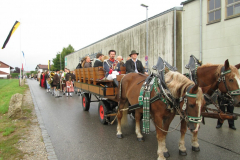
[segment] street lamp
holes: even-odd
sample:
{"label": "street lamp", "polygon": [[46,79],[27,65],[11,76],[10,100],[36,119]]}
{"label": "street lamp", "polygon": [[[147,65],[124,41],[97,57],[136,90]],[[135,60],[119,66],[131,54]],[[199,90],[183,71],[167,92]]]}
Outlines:
{"label": "street lamp", "polygon": [[[141,6],[146,8],[146,54],[145,58],[147,69],[148,69],[148,6],[144,4],[141,4]],[[146,71],[148,72],[148,70]]]}

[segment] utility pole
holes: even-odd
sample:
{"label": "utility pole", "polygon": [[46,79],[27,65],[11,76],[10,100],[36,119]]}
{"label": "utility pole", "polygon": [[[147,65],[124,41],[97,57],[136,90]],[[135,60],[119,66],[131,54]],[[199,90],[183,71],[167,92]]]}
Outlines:
{"label": "utility pole", "polygon": [[146,8],[146,54],[145,59],[146,63],[145,61],[146,64],[147,70],[148,68],[147,73],[149,69],[148,66],[148,6],[144,4],[141,4],[141,6]]}

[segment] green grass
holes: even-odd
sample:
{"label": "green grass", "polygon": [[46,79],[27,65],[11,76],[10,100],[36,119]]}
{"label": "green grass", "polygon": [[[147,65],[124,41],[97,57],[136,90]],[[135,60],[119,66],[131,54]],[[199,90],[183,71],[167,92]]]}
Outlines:
{"label": "green grass", "polygon": [[9,126],[11,127],[7,127],[4,129],[3,136],[7,136],[14,132],[16,127],[17,126]]}
{"label": "green grass", "polygon": [[24,92],[28,87],[27,85],[21,86],[20,88],[19,84],[19,80],[17,79],[0,79],[0,114],[4,114],[8,112],[9,103],[12,96],[13,95],[17,93],[23,94]]}
{"label": "green grass", "polygon": [[20,150],[18,148],[18,141],[21,139],[21,135],[27,134],[27,128],[31,123],[31,121],[29,120],[32,116],[31,111],[32,113],[31,106],[22,106],[22,115],[23,119],[20,119],[16,121],[8,117],[8,115],[4,113],[7,113],[11,97],[17,93],[24,94],[24,93],[28,88],[28,86],[26,85],[20,87],[19,84],[19,80],[17,79],[0,79],[0,160],[17,159],[23,159],[24,153]]}
{"label": "green grass", "polygon": [[15,147],[14,148],[14,144],[16,144],[19,140],[20,139],[18,135],[16,135],[12,136],[12,137],[5,140],[1,140],[0,143],[0,160],[14,159],[18,158],[16,159],[22,159],[24,154],[22,154],[24,153]]}

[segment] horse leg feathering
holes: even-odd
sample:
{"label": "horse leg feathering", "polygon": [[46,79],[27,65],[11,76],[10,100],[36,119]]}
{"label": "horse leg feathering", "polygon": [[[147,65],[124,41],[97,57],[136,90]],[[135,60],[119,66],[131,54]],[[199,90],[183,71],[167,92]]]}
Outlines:
{"label": "horse leg feathering", "polygon": [[186,121],[182,120],[181,123],[181,127],[180,131],[181,133],[181,137],[179,141],[179,154],[184,156],[187,155],[185,144],[185,134],[187,130],[187,128]]}
{"label": "horse leg feathering", "polygon": [[138,109],[136,110],[135,111],[135,117],[136,125],[135,132],[137,136],[138,141],[143,141],[143,135],[141,134],[140,123],[141,115],[140,110],[141,110],[143,109]]}

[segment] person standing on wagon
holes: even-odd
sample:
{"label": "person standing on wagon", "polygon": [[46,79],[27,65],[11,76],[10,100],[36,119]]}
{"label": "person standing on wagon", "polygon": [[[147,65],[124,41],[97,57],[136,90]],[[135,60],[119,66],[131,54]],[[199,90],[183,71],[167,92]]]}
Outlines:
{"label": "person standing on wagon", "polygon": [[133,72],[138,73],[147,74],[144,70],[144,68],[141,61],[137,59],[137,56],[140,54],[138,53],[134,50],[132,50],[130,55],[128,55],[132,58],[128,60],[127,60],[125,64],[126,68],[126,74],[129,73]]}

